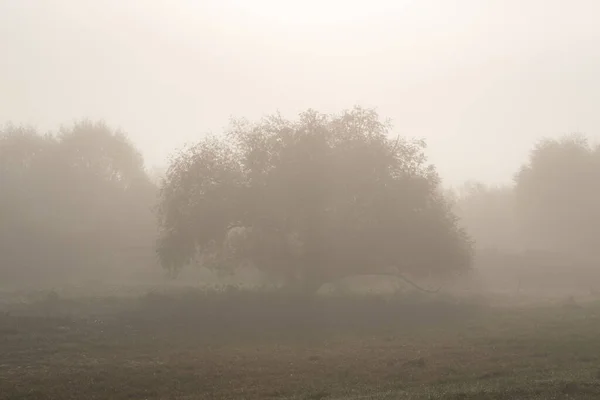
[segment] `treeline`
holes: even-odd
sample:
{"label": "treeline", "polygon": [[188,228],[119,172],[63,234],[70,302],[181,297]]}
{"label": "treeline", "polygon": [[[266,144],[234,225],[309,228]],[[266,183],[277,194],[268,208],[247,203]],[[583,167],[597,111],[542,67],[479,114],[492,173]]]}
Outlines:
{"label": "treeline", "polygon": [[8,125],[0,131],[0,278],[1,282],[55,281],[132,276],[146,270],[158,271],[160,265],[173,276],[190,263],[228,274],[241,265],[253,265],[272,280],[302,290],[313,290],[323,283],[356,274],[388,274],[406,276],[452,276],[469,271],[473,266],[474,249],[526,250],[541,249],[598,257],[600,181],[600,151],[581,136],[568,136],[560,140],[544,140],[537,145],[509,187],[491,187],[476,183],[445,193],[435,167],[426,161],[425,143],[394,136],[390,125],[381,121],[376,112],[358,107],[334,116],[308,110],[293,121],[275,115],[254,123],[242,120],[234,121],[227,132],[217,137],[208,137],[176,154],[162,179],[151,179],[140,153],[125,135],[99,122],[82,121],[47,135],[30,128]]}
{"label": "treeline", "polygon": [[582,134],[570,134],[558,139],[545,139],[536,144],[531,151],[528,159],[515,174],[513,184],[502,186],[491,186],[475,182],[471,182],[451,192],[455,210],[463,225],[477,241],[477,248],[482,249],[518,252],[527,251],[553,252],[591,260],[600,260],[600,147],[593,144]]}
{"label": "treeline", "polygon": [[153,248],[156,237],[156,226],[152,208],[155,204],[156,188],[145,171],[143,158],[124,134],[112,130],[103,123],[83,121],[52,134],[42,134],[31,128],[7,125],[0,132],[0,282],[24,282],[32,281],[63,282],[85,278],[98,279],[108,276],[124,276],[131,273],[132,268],[151,265],[155,257]]}

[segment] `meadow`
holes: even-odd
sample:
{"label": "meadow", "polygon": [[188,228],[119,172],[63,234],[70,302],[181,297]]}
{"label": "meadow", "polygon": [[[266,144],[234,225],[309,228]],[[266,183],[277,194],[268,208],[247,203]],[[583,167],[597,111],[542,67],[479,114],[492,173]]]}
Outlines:
{"label": "meadow", "polygon": [[584,302],[561,300],[532,304],[485,297],[418,294],[343,296],[305,296],[269,291],[179,289],[175,291],[128,288],[100,295],[91,291],[71,292],[4,292],[0,299],[0,399],[279,399],[600,399],[600,303],[591,300]]}

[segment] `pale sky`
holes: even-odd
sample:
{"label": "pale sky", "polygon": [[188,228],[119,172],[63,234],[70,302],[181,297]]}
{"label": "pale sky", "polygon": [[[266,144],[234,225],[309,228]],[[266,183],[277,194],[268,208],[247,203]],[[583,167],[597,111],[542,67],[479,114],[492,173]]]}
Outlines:
{"label": "pale sky", "polygon": [[429,159],[436,164],[446,184],[457,184],[470,178],[496,183],[509,181],[536,139],[578,131],[600,139],[600,0],[293,0],[0,0],[0,122],[26,123],[45,131],[84,117],[100,119],[127,132],[143,152],[149,166],[163,164],[176,148],[201,138],[206,132],[221,133],[231,116],[253,119],[278,111],[291,117],[308,108],[335,113],[356,104],[377,108],[381,115],[393,119],[397,134],[427,139]]}

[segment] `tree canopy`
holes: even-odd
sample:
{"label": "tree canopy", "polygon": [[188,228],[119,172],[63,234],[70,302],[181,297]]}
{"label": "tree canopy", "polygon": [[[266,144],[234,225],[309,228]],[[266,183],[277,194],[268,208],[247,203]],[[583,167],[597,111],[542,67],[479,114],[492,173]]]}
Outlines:
{"label": "tree canopy", "polygon": [[92,271],[101,273],[121,267],[130,261],[122,258],[126,248],[144,248],[150,255],[156,230],[151,208],[155,202],[156,190],[146,175],[141,155],[122,133],[112,130],[103,123],[80,121],[72,126],[61,129],[57,134],[40,135],[34,129],[8,125],[0,131],[0,218],[0,263],[14,275],[44,278],[74,276]]}
{"label": "tree canopy", "polygon": [[161,186],[158,211],[160,234],[157,251],[162,265],[174,273],[193,261],[218,270],[231,270],[244,261],[289,284],[312,289],[325,282],[353,274],[403,272],[419,275],[446,275],[470,269],[472,255],[470,238],[457,226],[456,219],[439,188],[440,180],[433,166],[426,162],[425,142],[390,136],[391,125],[381,121],[376,111],[356,107],[337,115],[326,115],[310,110],[303,113],[294,122],[276,114],[254,123],[243,120],[234,121],[225,135],[206,139],[181,151],[172,161]]}
{"label": "tree canopy", "polygon": [[591,145],[585,135],[573,134],[557,139],[546,139],[538,143],[531,152],[528,162],[523,166],[515,178],[516,210],[522,229],[531,239],[532,244],[537,247],[598,257],[600,232],[600,155],[600,148]]}

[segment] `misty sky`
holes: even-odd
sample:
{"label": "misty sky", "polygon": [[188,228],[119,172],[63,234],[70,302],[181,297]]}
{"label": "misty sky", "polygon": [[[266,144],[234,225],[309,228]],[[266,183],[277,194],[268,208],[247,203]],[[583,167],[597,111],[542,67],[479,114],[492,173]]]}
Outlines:
{"label": "misty sky", "polygon": [[82,117],[99,118],[126,131],[144,153],[150,166],[165,163],[169,154],[186,142],[195,141],[207,132],[220,133],[231,115],[253,119],[278,110],[290,117],[307,108],[333,113],[357,104],[377,108],[383,116],[392,118],[398,133],[428,139],[428,153],[448,185],[472,178],[493,182],[508,182],[536,139],[576,131],[600,137],[600,1],[596,0],[344,0],[136,0],[0,0],[0,122],[28,123],[45,130]]}

